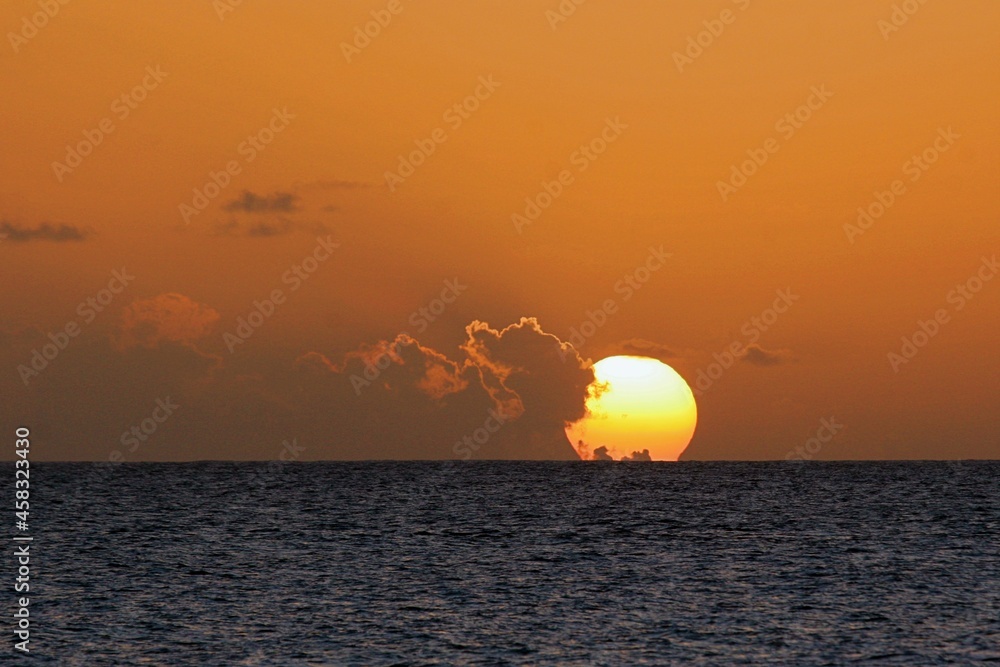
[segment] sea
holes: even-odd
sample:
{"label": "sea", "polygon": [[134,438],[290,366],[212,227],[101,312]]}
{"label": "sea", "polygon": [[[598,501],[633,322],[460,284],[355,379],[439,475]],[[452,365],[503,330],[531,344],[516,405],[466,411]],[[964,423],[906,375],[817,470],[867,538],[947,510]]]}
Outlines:
{"label": "sea", "polygon": [[[1000,462],[708,462],[481,462],[389,462],[117,464],[31,462],[30,538],[30,593],[14,593],[16,544],[8,543],[5,664],[100,665],[360,665],[976,665],[1000,662]],[[15,650],[15,597],[30,595],[30,655]]]}

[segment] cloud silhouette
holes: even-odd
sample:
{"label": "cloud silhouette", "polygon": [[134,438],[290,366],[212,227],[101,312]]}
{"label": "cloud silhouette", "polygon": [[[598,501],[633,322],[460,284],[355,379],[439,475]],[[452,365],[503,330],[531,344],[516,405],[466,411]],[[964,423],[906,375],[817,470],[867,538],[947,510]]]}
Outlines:
{"label": "cloud silhouette", "polygon": [[600,461],[614,461],[613,457],[608,453],[608,448],[605,446],[601,446],[596,448],[593,452],[591,460]]}
{"label": "cloud silhouette", "polygon": [[4,220],[0,225],[0,239],[7,239],[11,241],[20,243],[36,241],[63,242],[77,242],[86,240],[91,234],[74,225],[43,223],[35,227],[25,227],[16,225]]}
{"label": "cloud silhouette", "polygon": [[[587,367],[571,344],[563,342],[555,335],[544,332],[536,318],[522,318],[519,322],[500,330],[492,329],[486,322],[474,321],[466,328],[468,339],[462,346],[471,361],[489,373],[489,381],[499,400],[513,394],[520,405],[514,409],[532,413],[532,417],[565,424],[577,421],[585,415],[585,403],[588,387],[594,380],[593,370]],[[562,362],[569,352],[570,363]]]}
{"label": "cloud silhouette", "polygon": [[271,222],[264,222],[255,224],[249,227],[245,231],[245,235],[251,237],[268,237],[281,235],[289,233],[294,229],[294,225],[288,220],[278,220]]}
{"label": "cloud silhouette", "polygon": [[[72,340],[67,348],[37,373],[26,387],[14,373],[0,375],[0,390],[5,398],[5,406],[27,423],[45,424],[42,442],[48,459],[106,461],[116,452],[127,460],[192,460],[225,456],[239,451],[224,446],[218,453],[200,449],[215,442],[225,442],[226,434],[215,431],[214,424],[230,429],[238,428],[243,437],[252,436],[236,419],[220,419],[218,401],[209,405],[199,400],[200,384],[210,381],[222,360],[191,346],[168,342],[152,347],[134,346],[127,349],[120,349],[109,336],[101,336],[92,330]],[[160,400],[181,406],[157,430],[153,438],[144,434],[132,449],[123,444],[128,438],[130,430],[149,416]],[[0,356],[6,363],[31,364],[31,350],[46,338],[0,350]]]}
{"label": "cloud silhouette", "polygon": [[255,213],[292,212],[298,209],[297,202],[298,196],[292,193],[284,192],[276,192],[270,195],[259,195],[250,191],[243,191],[240,197],[227,203],[224,207],[225,211]]}
{"label": "cloud silhouette", "polygon": [[680,359],[682,355],[674,349],[662,344],[652,341],[640,338],[633,338],[619,342],[617,345],[615,354],[643,356],[654,358],[664,361],[676,359]]}
{"label": "cloud silhouette", "polygon": [[[294,437],[306,448],[303,459],[507,459],[574,460],[579,458],[565,435],[565,424],[584,415],[586,390],[594,375],[571,345],[544,331],[533,317],[497,330],[478,320],[467,327],[467,340],[446,354],[407,335],[367,344],[335,357],[314,349],[292,357],[270,350],[227,358],[204,350],[221,345],[212,332],[220,317],[214,309],[181,294],[169,293],[135,301],[124,308],[114,332],[88,329],[25,386],[16,373],[0,375],[0,389],[16,413],[46,426],[46,456],[63,460],[105,460],[118,445],[121,434],[146,417],[158,399],[169,399],[180,406],[148,444],[127,453],[126,460],[272,459],[279,454],[282,442]],[[0,334],[0,364],[31,364],[32,350],[48,341],[43,331]]]}
{"label": "cloud silhouette", "polygon": [[790,350],[778,350],[770,351],[763,348],[756,344],[751,344],[746,346],[745,351],[741,358],[743,362],[758,366],[773,366],[791,362],[794,358]]}
{"label": "cloud silhouette", "polygon": [[[535,318],[522,318],[519,322],[499,330],[476,320],[467,327],[467,339],[458,349],[464,356],[454,360],[405,334],[348,353],[340,364],[315,351],[302,355],[296,362],[312,419],[335,424],[340,441],[381,458],[455,458],[465,452],[476,458],[509,459],[578,459],[564,432],[565,423],[583,417],[586,388],[594,378],[572,346],[543,331]],[[503,424],[484,441],[469,448],[465,437],[486,432],[483,427],[498,416]],[[574,363],[562,364],[559,348],[571,352]]]}
{"label": "cloud silhouette", "polygon": [[213,229],[216,235],[224,236],[258,238],[268,238],[282,236],[301,231],[312,234],[320,234],[329,232],[329,228],[321,223],[310,224],[297,222],[284,217],[277,217],[273,219],[243,223],[233,218],[227,222],[216,224]]}

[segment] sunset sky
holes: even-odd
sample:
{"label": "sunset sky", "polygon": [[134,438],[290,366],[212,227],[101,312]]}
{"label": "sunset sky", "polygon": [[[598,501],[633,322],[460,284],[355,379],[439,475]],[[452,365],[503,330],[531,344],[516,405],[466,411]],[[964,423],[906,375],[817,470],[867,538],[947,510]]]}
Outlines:
{"label": "sunset sky", "polygon": [[[1000,265],[1000,4],[992,0],[945,2],[719,0],[700,3],[527,1],[329,3],[186,0],[168,3],[72,2],[63,5],[14,0],[0,6],[3,147],[0,151],[0,388],[4,429],[29,424],[39,460],[122,460],[270,459],[293,448],[300,459],[461,458],[457,443],[490,421],[499,434],[472,451],[475,458],[559,458],[574,455],[562,428],[583,416],[591,362],[619,353],[655,357],[674,367],[696,391],[699,427],[682,459],[784,459],[833,421],[842,427],[810,455],[818,459],[1000,458]],[[364,371],[395,340],[398,344],[378,373]],[[42,347],[65,347],[41,363]]]}

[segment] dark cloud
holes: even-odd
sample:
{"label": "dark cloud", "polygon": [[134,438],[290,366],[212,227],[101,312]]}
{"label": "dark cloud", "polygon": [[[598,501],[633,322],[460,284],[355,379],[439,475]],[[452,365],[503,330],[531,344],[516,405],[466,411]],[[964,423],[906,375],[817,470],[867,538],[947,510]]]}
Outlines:
{"label": "dark cloud", "polygon": [[608,453],[608,448],[605,446],[600,446],[593,451],[592,460],[599,461],[614,461],[613,457]]}
{"label": "dark cloud", "polygon": [[14,242],[46,241],[55,242],[64,242],[85,241],[91,234],[75,225],[43,223],[35,227],[25,227],[13,224],[4,220],[0,225],[0,239],[7,239]]}
{"label": "dark cloud", "polygon": [[321,223],[300,223],[287,218],[275,218],[270,220],[258,221],[243,223],[235,219],[215,225],[214,229],[215,235],[255,238],[267,238],[287,235],[297,232],[302,232],[312,234],[321,234],[329,231],[328,227]]}
{"label": "dark cloud", "polygon": [[283,235],[289,233],[294,229],[294,225],[288,220],[279,220],[271,222],[264,222],[255,224],[246,228],[245,235],[251,237],[267,237]]}
{"label": "dark cloud", "polygon": [[627,462],[653,461],[648,449],[645,449],[641,452],[635,451],[629,456],[624,456],[620,461]]}
{"label": "dark cloud", "polygon": [[622,341],[615,346],[617,351],[613,354],[618,354],[650,357],[664,361],[680,359],[682,355],[676,350],[665,345],[644,339],[638,338],[634,338]]}
{"label": "dark cloud", "polygon": [[[519,322],[500,330],[492,329],[486,322],[474,321],[466,329],[468,337],[462,348],[472,362],[489,372],[496,397],[501,400],[514,396],[520,410],[531,413],[533,417],[563,424],[577,421],[585,415],[585,404],[588,388],[594,379],[593,371],[585,366],[576,351],[569,343],[564,343],[555,336],[544,332],[535,318],[522,318]],[[567,352],[571,353],[571,363],[562,363]]]}
{"label": "dark cloud", "polygon": [[[235,214],[250,214],[256,216],[263,214],[278,214],[291,215],[300,214],[303,210],[302,197],[312,192],[319,192],[331,190],[355,190],[371,187],[370,183],[345,180],[322,180],[310,182],[296,182],[289,191],[276,191],[270,194],[260,194],[245,190],[235,199],[225,204],[222,210]],[[268,237],[286,234],[305,226],[286,219],[280,219],[276,221],[258,222],[250,225],[242,224],[235,220],[216,226],[216,232],[235,236]],[[327,213],[338,211],[340,207],[334,203],[327,203],[319,207],[320,211]],[[307,208],[315,209],[317,202],[313,201]]]}
{"label": "dark cloud", "polygon": [[773,366],[787,363],[793,360],[791,352],[787,350],[782,350],[768,351],[756,344],[749,344],[746,348],[744,353],[741,358],[744,362],[759,366]]}
{"label": "dark cloud", "polygon": [[[499,331],[478,320],[467,326],[467,339],[459,349],[465,356],[454,360],[404,334],[391,341],[381,341],[348,354],[339,365],[316,351],[301,356],[297,364],[313,421],[324,422],[351,449],[363,451],[373,458],[451,458],[467,456],[488,459],[578,459],[564,432],[565,424],[583,417],[586,388],[594,376],[570,345],[543,331],[535,318],[525,318]],[[559,349],[571,352],[572,363],[562,364]],[[483,426],[497,426],[495,415],[503,423],[491,434]],[[479,433],[486,441],[468,440]]]}
{"label": "dark cloud", "polygon": [[[217,458],[226,454],[203,449],[214,445],[213,438],[222,436],[209,428],[211,421],[197,416],[199,384],[210,380],[222,360],[188,345],[166,342],[156,346],[119,349],[110,338],[92,335],[75,339],[25,384],[13,373],[0,375],[0,387],[7,407],[27,424],[39,425],[41,443],[47,459],[107,461],[115,451],[126,460],[165,460]],[[131,428],[143,422],[158,405],[157,401],[179,404],[180,408],[156,429],[155,434],[142,434],[142,439],[127,442]],[[31,365],[30,351],[16,350],[5,360],[9,363]]]}
{"label": "dark cloud", "polygon": [[276,192],[270,195],[261,195],[248,191],[243,191],[242,196],[224,205],[224,210],[234,212],[261,213],[270,213],[281,212],[286,213],[298,210],[297,204],[298,196],[287,192]]}
{"label": "dark cloud", "polygon": [[[11,397],[10,408],[27,421],[46,425],[46,457],[67,460],[104,460],[120,446],[121,435],[148,416],[160,398],[181,406],[140,448],[125,453],[125,460],[274,459],[281,451],[281,442],[295,438],[304,449],[303,459],[506,459],[573,460],[578,458],[565,433],[566,423],[584,416],[586,391],[594,376],[573,347],[543,330],[533,317],[496,330],[483,321],[469,324],[466,341],[449,355],[406,335],[365,345],[336,358],[315,350],[290,358],[252,356],[249,349],[228,357],[205,351],[222,347],[214,328],[220,316],[214,309],[181,294],[171,293],[136,301],[125,308],[111,335],[87,330],[24,385],[17,373],[0,375],[0,392]],[[30,362],[32,347],[47,343],[45,336],[33,331],[28,341],[0,336],[0,361],[13,367]]]}

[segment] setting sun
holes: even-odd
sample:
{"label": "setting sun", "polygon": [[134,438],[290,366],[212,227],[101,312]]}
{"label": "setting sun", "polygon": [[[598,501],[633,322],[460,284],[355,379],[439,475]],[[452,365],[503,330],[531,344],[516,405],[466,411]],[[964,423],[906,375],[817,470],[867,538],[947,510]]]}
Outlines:
{"label": "setting sun", "polygon": [[684,451],[692,438],[697,422],[697,408],[691,389],[682,377],[669,366],[655,359],[635,356],[613,356],[598,361],[593,367],[596,378],[587,401],[588,417],[567,427],[567,434],[581,458],[645,459],[646,451],[651,460],[676,461]]}

